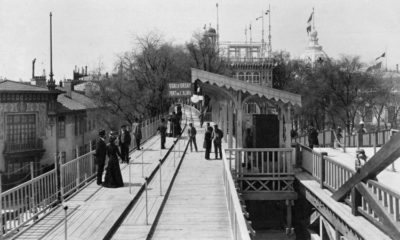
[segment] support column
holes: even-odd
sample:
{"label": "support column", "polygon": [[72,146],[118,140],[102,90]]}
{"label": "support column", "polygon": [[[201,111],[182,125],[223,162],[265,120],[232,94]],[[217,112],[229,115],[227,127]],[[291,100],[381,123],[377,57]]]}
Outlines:
{"label": "support column", "polygon": [[243,146],[242,141],[243,143],[243,126],[242,128],[243,122],[243,111],[242,96],[242,92],[239,91],[238,93],[238,97],[237,111],[237,119],[236,138],[236,145],[238,148],[242,148]]}
{"label": "support column", "polygon": [[223,106],[222,117],[223,123],[224,141],[227,142],[227,133],[228,131],[227,116],[228,102],[226,102]]}
{"label": "support column", "polygon": [[228,143],[228,148],[233,148],[233,107],[231,103],[229,103],[228,106],[227,110],[228,112],[228,130],[229,134]]}
{"label": "support column", "polygon": [[286,227],[286,234],[288,235],[292,235],[294,233],[294,229],[292,227],[292,206],[294,205],[294,201],[292,200],[287,199],[285,202],[287,207],[287,211],[286,222],[287,226]]}

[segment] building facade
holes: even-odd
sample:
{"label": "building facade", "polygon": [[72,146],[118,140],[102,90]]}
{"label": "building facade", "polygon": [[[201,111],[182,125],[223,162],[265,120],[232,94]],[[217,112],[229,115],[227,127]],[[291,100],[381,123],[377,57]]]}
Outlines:
{"label": "building facade", "polygon": [[66,162],[89,151],[91,143],[95,140],[97,134],[98,118],[98,109],[93,100],[81,93],[73,91],[73,85],[68,83],[54,90],[50,90],[43,85],[43,80],[36,77],[35,82],[38,86],[26,83],[7,80],[0,82],[0,168],[3,178],[3,188],[7,189],[26,181],[32,177],[31,165],[33,165],[33,177],[38,175],[53,167],[56,157],[59,156],[62,162]]}
{"label": "building facade", "polygon": [[39,171],[44,164],[42,159],[54,159],[51,154],[50,150],[56,140],[56,128],[55,124],[56,120],[57,97],[60,91],[34,86],[23,83],[6,80],[0,83],[0,171],[2,171],[5,184],[11,185],[21,180],[26,180],[30,172],[30,164],[33,163],[35,171]]}

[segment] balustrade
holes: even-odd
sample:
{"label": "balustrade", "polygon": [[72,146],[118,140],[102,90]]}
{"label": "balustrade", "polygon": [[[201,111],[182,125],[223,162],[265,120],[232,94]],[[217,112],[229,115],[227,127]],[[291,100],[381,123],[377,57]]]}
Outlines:
{"label": "balustrade", "polygon": [[231,166],[229,162],[233,159],[227,160],[226,155],[227,154],[223,154],[223,167],[222,172],[223,178],[228,209],[232,230],[233,238],[239,240],[250,240],[249,232],[254,232],[250,227],[248,228],[246,219],[245,219],[236,189],[236,188],[231,171]]}
{"label": "balustrade", "polygon": [[[332,192],[337,190],[357,172],[355,170],[344,165],[323,154],[316,152],[305,146],[299,144],[299,153],[301,157],[301,167],[312,175],[316,180],[320,182],[321,187],[325,187]],[[400,206],[399,202],[400,198],[400,194],[386,186],[374,180],[367,180],[367,187],[370,192],[384,209],[386,214],[392,218],[395,223],[400,225]],[[353,189],[354,194],[349,194],[345,200],[346,203],[352,207],[353,214],[361,214],[370,220],[378,226],[382,225],[382,217],[371,207],[371,203],[362,195],[360,195],[361,202],[360,206],[357,202],[355,194],[360,194],[357,190]],[[373,132],[362,140],[370,141],[375,137]],[[381,136],[381,139],[386,139],[387,132],[375,136]]]}

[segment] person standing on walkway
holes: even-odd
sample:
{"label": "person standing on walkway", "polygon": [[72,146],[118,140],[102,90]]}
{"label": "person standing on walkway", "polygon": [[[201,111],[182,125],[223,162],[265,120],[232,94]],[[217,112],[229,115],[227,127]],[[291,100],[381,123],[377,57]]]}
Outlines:
{"label": "person standing on walkway", "polygon": [[[218,125],[214,125],[214,130],[212,136],[213,141],[214,143],[215,155],[215,159],[222,159],[222,142],[223,132],[218,127]],[[220,158],[218,158],[218,153],[219,151]]]}
{"label": "person standing on walkway", "polygon": [[165,121],[164,117],[163,119],[162,117],[161,122],[157,130],[159,132],[161,139],[161,149],[166,149],[165,145],[167,132],[167,127]]}
{"label": "person standing on walkway", "polygon": [[130,163],[129,162],[129,149],[131,142],[131,137],[129,132],[126,127],[126,125],[122,125],[124,126],[121,126],[121,131],[119,137],[119,146],[120,144],[122,162]]}
{"label": "person standing on walkway", "polygon": [[364,123],[365,122],[361,121],[359,127],[358,132],[357,130],[358,136],[358,146],[361,147],[363,146],[363,135],[367,133],[367,131],[364,125]]}
{"label": "person standing on walkway", "polygon": [[314,127],[312,123],[311,123],[310,127],[308,131],[308,136],[309,146],[312,150],[314,146],[318,146],[319,145],[318,138],[318,133],[316,129]]}
{"label": "person standing on walkway", "polygon": [[208,126],[208,128],[206,130],[204,137],[204,142],[203,146],[205,149],[205,159],[208,160],[210,159],[210,154],[212,146],[212,133],[213,131],[212,127]]}
{"label": "person standing on walkway", "polygon": [[137,149],[137,150],[141,150],[140,145],[142,137],[141,123],[140,123],[138,118],[135,118],[133,126],[133,134],[135,138]]}
{"label": "person standing on walkway", "polygon": [[102,183],[102,177],[104,169],[105,162],[106,156],[106,152],[105,133],[105,129],[104,131],[103,129],[99,131],[99,136],[96,142],[96,148],[94,156],[95,156],[95,161],[98,167],[97,170],[97,185],[101,185]]}
{"label": "person standing on walkway", "polygon": [[192,144],[194,145],[196,152],[198,152],[198,150],[196,140],[196,134],[197,132],[194,126],[193,127],[193,123],[189,123],[188,133],[189,139],[189,141],[191,152],[193,151]]}
{"label": "person standing on walkway", "polygon": [[103,187],[114,188],[123,187],[124,185],[120,168],[118,158],[118,156],[121,157],[121,154],[118,148],[115,144],[116,136],[110,135],[109,139],[109,143],[107,146],[107,155],[109,159],[107,166],[104,184]]}

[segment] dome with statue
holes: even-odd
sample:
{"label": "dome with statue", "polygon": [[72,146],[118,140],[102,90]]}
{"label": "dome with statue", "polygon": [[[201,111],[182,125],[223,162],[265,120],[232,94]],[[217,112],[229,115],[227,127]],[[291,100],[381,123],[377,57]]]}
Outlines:
{"label": "dome with statue", "polygon": [[309,35],[309,42],[308,46],[306,50],[300,57],[300,59],[310,63],[321,62],[327,59],[328,59],[328,55],[323,51],[322,46],[318,44],[318,32],[314,29]]}

